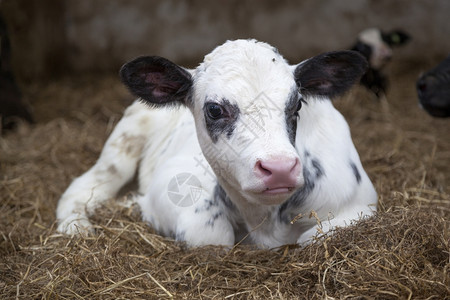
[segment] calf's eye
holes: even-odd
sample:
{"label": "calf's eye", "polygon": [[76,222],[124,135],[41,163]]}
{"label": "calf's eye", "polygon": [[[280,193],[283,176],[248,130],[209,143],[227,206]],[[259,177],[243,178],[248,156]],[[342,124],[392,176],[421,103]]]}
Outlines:
{"label": "calf's eye", "polygon": [[300,111],[300,110],[302,107],[302,101],[304,101],[303,98],[300,98],[297,105],[296,110],[296,112]]}
{"label": "calf's eye", "polygon": [[299,112],[302,107],[302,102],[304,101],[302,97],[300,97],[298,101],[297,106],[294,113],[294,116],[297,117],[299,116]]}
{"label": "calf's eye", "polygon": [[223,110],[223,109],[219,104],[213,103],[208,103],[206,107],[206,110],[209,117],[213,119],[218,119],[222,117],[224,113]]}

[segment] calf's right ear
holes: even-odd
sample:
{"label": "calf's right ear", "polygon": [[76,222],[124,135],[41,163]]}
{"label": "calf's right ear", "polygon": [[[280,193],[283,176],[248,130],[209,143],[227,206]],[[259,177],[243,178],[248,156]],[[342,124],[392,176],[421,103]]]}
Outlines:
{"label": "calf's right ear", "polygon": [[162,57],[154,56],[141,56],[123,65],[120,71],[120,76],[122,81],[134,95],[151,104],[158,106],[170,104],[186,104],[193,82],[192,78],[189,72],[183,68]]}

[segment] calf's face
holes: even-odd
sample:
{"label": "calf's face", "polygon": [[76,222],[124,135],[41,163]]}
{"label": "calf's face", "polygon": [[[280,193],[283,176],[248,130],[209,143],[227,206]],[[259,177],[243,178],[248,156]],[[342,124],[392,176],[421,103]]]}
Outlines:
{"label": "calf's face", "polygon": [[358,40],[357,49],[364,53],[368,59],[371,67],[375,69],[381,69],[391,59],[392,55],[392,50],[387,43],[383,40],[381,31],[376,28],[372,28],[362,31],[359,35]]}
{"label": "calf's face", "polygon": [[281,202],[297,188],[303,185],[302,165],[294,146],[297,117],[302,101],[291,68],[273,48],[266,44],[258,44],[241,41],[227,44],[214,50],[193,73],[194,88],[192,96],[194,100],[193,113],[196,121],[197,135],[204,154],[219,178],[223,182],[252,202],[260,202],[266,204],[276,204]]}
{"label": "calf's face", "polygon": [[353,49],[363,54],[369,61],[371,67],[378,70],[384,67],[390,60],[392,56],[392,48],[403,45],[410,40],[409,35],[402,31],[396,30],[388,32],[384,32],[377,28],[369,28],[362,31],[358,36],[358,40]]}
{"label": "calf's face", "polygon": [[311,96],[327,98],[344,93],[362,74],[366,67],[366,60],[357,53],[349,51],[326,53],[313,58],[295,66],[289,65],[276,49],[267,44],[251,40],[239,40],[225,43],[206,56],[203,62],[194,70],[188,71],[160,57],[141,57],[125,65],[121,71],[122,80],[134,94],[155,106],[162,105],[179,104],[186,105],[192,112],[195,120],[197,135],[203,154],[215,172],[220,182],[226,190],[232,190],[250,202],[270,205],[284,202],[293,192],[304,184],[303,175],[303,165],[296,149],[296,135],[298,112],[302,108],[303,99]]}

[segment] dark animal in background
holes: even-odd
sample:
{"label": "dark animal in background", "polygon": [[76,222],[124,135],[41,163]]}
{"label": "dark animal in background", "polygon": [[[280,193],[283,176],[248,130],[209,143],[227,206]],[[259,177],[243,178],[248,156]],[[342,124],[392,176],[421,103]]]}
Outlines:
{"label": "dark animal in background", "polygon": [[447,58],[434,68],[419,77],[416,86],[420,105],[431,115],[435,117],[450,117],[450,54]]}
{"label": "dark animal in background", "polygon": [[383,94],[385,94],[388,87],[388,79],[381,73],[381,69],[389,62],[392,56],[392,48],[398,46],[405,44],[410,38],[409,35],[402,31],[396,30],[388,32],[384,32],[377,28],[370,28],[363,31],[358,35],[358,39],[355,45],[350,49],[361,53],[366,58],[369,63],[369,67],[361,79],[360,83],[375,94],[378,98]]}
{"label": "dark animal in background", "polygon": [[23,102],[22,99],[21,93],[16,83],[11,66],[11,47],[8,33],[6,25],[2,16],[0,14],[0,84],[0,107],[1,131],[13,129],[16,125],[19,118],[29,122],[33,124],[33,118],[29,110]]}

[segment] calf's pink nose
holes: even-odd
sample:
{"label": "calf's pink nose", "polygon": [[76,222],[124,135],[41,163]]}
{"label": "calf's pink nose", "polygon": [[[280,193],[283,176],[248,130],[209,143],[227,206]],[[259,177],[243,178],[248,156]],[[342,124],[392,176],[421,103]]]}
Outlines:
{"label": "calf's pink nose", "polygon": [[267,160],[261,160],[257,162],[254,171],[257,176],[261,178],[268,189],[282,188],[289,187],[294,187],[296,184],[297,178],[300,172],[300,163],[298,158],[286,158],[282,157],[284,158],[279,158]]}

